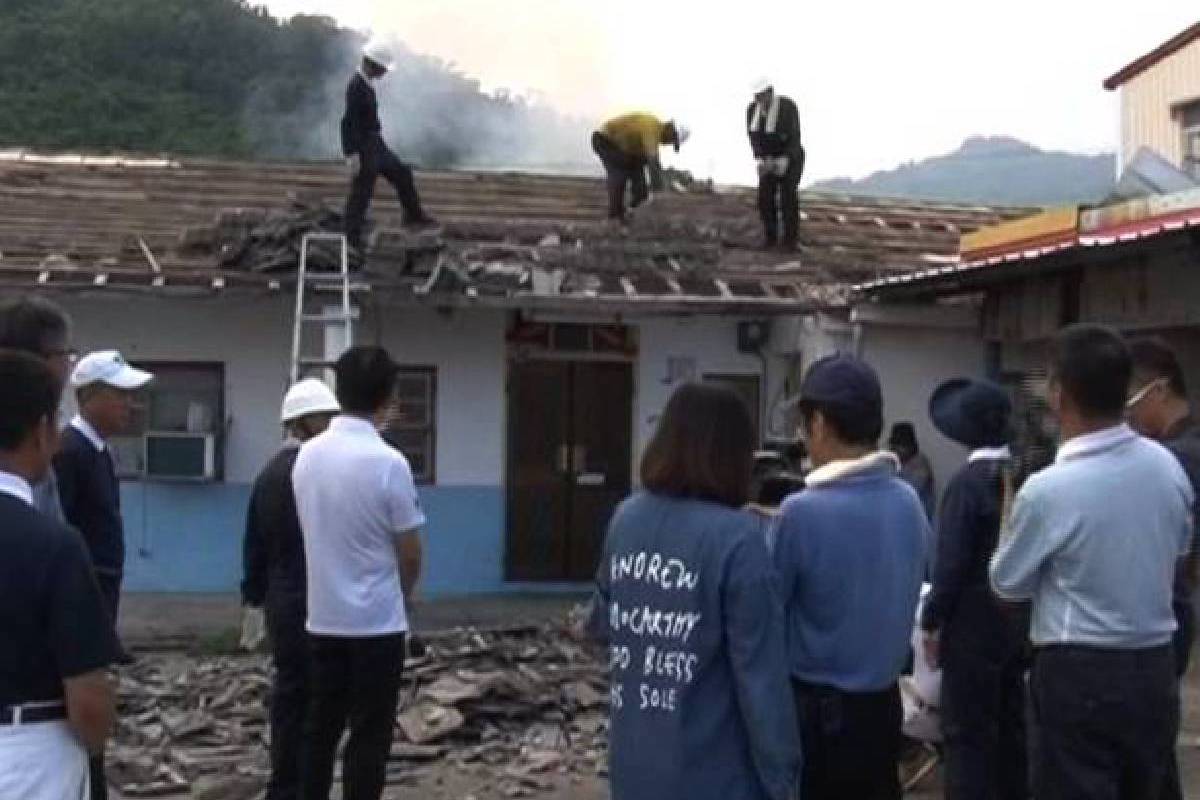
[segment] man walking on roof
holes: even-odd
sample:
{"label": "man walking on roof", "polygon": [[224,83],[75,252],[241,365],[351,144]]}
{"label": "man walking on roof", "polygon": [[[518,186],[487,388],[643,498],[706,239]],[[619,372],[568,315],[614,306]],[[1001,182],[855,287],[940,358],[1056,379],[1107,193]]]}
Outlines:
{"label": "man walking on roof", "polygon": [[[780,246],[786,251],[794,251],[797,245],[799,216],[798,191],[805,164],[805,151],[802,145],[798,110],[794,101],[775,92],[773,81],[764,78],[753,84],[754,98],[746,110],[747,130],[759,177],[759,208],[764,227],[764,248]],[[783,239],[779,239],[781,213],[782,217]]]}
{"label": "man walking on roof", "polygon": [[621,221],[625,220],[625,195],[627,185],[632,184],[631,208],[637,207],[650,199],[650,191],[647,185],[646,171],[650,171],[650,188],[660,192],[665,186],[658,151],[662,145],[673,145],[676,153],[691,134],[687,127],[673,120],[664,122],[649,113],[630,113],[611,119],[593,134],[592,147],[606,169],[609,204],[608,218]]}
{"label": "man walking on roof", "polygon": [[411,167],[398,159],[384,141],[378,113],[378,100],[373,84],[387,74],[391,67],[391,52],[381,43],[373,42],[364,49],[361,66],[352,78],[346,92],[346,109],[341,122],[342,147],[352,176],[351,188],[345,211],[345,232],[351,247],[362,249],[362,231],[366,213],[372,198],[377,177],[381,175],[394,187],[404,212],[404,225],[412,227],[426,227],[436,224],[423,210],[415,185]]}

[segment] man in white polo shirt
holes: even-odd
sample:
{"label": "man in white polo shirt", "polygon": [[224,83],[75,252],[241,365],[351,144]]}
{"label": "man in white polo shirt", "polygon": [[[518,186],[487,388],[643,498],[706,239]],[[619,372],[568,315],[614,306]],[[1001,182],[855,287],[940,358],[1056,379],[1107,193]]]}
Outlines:
{"label": "man in white polo shirt", "polygon": [[292,475],[298,515],[304,539],[308,586],[308,629],[312,653],[310,698],[302,774],[302,796],[308,800],[328,800],[337,747],[348,723],[351,731],[343,762],[343,797],[347,800],[378,800],[382,793],[391,744],[408,628],[406,606],[421,572],[420,528],[425,522],[408,461],[382,440],[375,423],[392,398],[398,368],[384,348],[355,346],[336,362],[337,398],[343,413],[334,419],[329,430],[303,445]]}

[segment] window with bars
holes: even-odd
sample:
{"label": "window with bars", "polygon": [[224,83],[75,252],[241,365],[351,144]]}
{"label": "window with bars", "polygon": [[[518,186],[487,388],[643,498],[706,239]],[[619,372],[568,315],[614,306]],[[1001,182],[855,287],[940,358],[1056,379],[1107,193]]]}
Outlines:
{"label": "window with bars", "polygon": [[1180,110],[1179,114],[1181,122],[1183,141],[1182,151],[1183,155],[1182,168],[1195,178],[1200,179],[1200,100],[1183,106]]}
{"label": "window with bars", "polygon": [[408,460],[415,480],[420,484],[433,484],[436,479],[436,464],[435,460],[436,434],[437,373],[434,367],[415,366],[402,368],[397,378],[395,395],[383,426],[383,437],[394,447],[401,451]]}

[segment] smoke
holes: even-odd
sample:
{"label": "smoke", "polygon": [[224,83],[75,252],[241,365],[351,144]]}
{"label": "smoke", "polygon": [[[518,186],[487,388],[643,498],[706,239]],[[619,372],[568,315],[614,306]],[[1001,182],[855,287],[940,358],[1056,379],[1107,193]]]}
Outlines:
{"label": "smoke", "polygon": [[[396,61],[390,73],[376,83],[384,138],[401,159],[425,169],[509,169],[568,174],[588,174],[597,171],[588,140],[596,121],[559,112],[539,96],[498,89],[485,90],[481,83],[446,61],[418,53],[394,37],[388,43]],[[329,159],[341,156],[340,125],[347,85],[361,61],[362,35],[335,26],[331,21],[297,17],[282,26],[286,29],[299,25],[324,27],[325,36],[311,39],[304,85],[299,85],[295,76],[267,83],[252,90],[243,115],[243,128],[255,154],[271,158]]]}

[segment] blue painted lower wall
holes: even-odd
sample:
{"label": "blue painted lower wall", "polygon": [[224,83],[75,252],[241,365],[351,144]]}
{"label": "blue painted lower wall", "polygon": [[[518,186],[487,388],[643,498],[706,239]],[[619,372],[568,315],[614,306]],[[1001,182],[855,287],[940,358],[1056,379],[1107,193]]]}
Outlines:
{"label": "blue painted lower wall", "polygon": [[[246,484],[187,484],[125,483],[121,489],[126,532],[127,553],[124,588],[129,592],[201,593],[237,591],[241,578],[243,528],[250,486]],[[579,590],[579,584],[520,584],[504,582],[504,491],[498,487],[426,487],[421,490],[422,501],[429,521],[424,534],[425,565],[422,589],[426,597],[499,593],[534,589],[538,591]]]}

